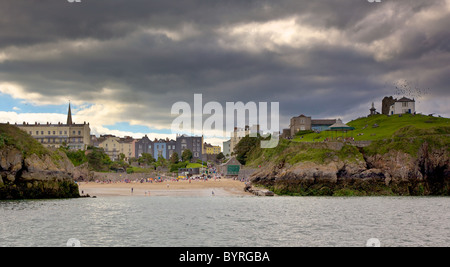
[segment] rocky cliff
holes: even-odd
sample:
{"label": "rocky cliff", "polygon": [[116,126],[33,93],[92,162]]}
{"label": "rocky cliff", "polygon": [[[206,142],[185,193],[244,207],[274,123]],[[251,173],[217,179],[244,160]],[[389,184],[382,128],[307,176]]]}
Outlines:
{"label": "rocky cliff", "polygon": [[278,194],[303,195],[425,195],[450,195],[450,179],[449,150],[448,146],[430,146],[428,142],[423,142],[416,153],[412,154],[399,150],[390,150],[386,153],[365,153],[364,149],[359,149],[362,157],[356,157],[343,159],[332,154],[323,162],[302,161],[291,164],[284,161],[268,164],[251,176],[251,182],[256,185],[263,185]]}
{"label": "rocky cliff", "polygon": [[24,157],[21,151],[12,147],[5,147],[0,150],[0,199],[24,199],[47,198],[64,198],[79,197],[78,185],[73,181],[73,172],[74,168],[72,164],[62,152],[55,152],[56,158],[52,159],[50,155],[44,155],[40,157],[35,154]]}
{"label": "rocky cliff", "polygon": [[59,151],[50,151],[44,148],[36,141],[14,126],[6,125],[0,125],[0,199],[52,198],[64,198],[79,197],[78,185],[73,181],[74,166],[63,152]]}

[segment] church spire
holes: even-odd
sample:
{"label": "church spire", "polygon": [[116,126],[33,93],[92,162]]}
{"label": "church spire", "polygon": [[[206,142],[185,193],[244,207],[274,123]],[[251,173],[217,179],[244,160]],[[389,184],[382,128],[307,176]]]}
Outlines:
{"label": "church spire", "polygon": [[67,120],[67,125],[71,125],[73,124],[72,121],[71,108],[70,103],[69,101],[69,106]]}

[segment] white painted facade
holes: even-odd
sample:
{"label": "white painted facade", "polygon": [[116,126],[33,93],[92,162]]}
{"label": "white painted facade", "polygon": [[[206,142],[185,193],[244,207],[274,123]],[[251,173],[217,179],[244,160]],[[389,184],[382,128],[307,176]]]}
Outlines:
{"label": "white painted facade", "polygon": [[413,114],[416,112],[415,105],[415,101],[410,99],[405,98],[401,98],[403,99],[398,100],[392,105],[390,107],[389,113],[390,115],[403,114],[408,113]]}

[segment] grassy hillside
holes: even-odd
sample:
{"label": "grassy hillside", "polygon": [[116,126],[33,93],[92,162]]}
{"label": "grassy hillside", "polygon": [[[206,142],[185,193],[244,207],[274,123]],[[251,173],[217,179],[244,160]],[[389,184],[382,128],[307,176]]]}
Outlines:
{"label": "grassy hillside", "polygon": [[[356,119],[346,124],[356,129],[346,134],[337,133],[337,136],[353,137],[356,141],[379,140],[390,139],[396,137],[411,137],[427,135],[444,134],[450,134],[450,119],[446,118],[433,117],[422,115],[403,114],[400,118],[397,114],[393,116],[379,115]],[[301,133],[292,140],[296,142],[305,142],[322,141],[327,138],[336,137],[336,132],[324,131],[320,133],[309,133],[301,135]]]}
{"label": "grassy hillside", "polygon": [[312,162],[320,164],[323,164],[330,160],[337,159],[347,162],[363,161],[363,156],[356,147],[348,145],[343,146],[342,150],[333,150],[328,148],[326,144],[318,144],[313,146],[309,144],[301,142],[290,142],[292,141],[282,139],[277,147],[269,149],[262,149],[258,143],[246,156],[245,159],[246,166],[253,167],[263,166],[269,162],[278,165],[288,163],[293,165],[299,162]]}
{"label": "grassy hillside", "polygon": [[[68,161],[63,153],[57,150],[49,150],[44,147],[27,133],[12,125],[4,124],[0,124],[0,150],[3,154],[10,155],[2,159],[2,166],[4,162],[8,166],[15,165],[6,169],[1,168],[0,185],[0,200],[7,199],[26,199],[65,198],[80,197],[78,187],[71,179],[71,174],[66,171]],[[61,171],[47,171],[51,165],[46,159],[50,159]],[[25,158],[32,158],[30,162],[25,163]],[[22,153],[21,162],[16,161]],[[37,155],[41,160],[37,160],[33,155]],[[24,177],[24,172],[28,175]]]}
{"label": "grassy hillside", "polygon": [[[248,166],[255,167],[270,162],[276,164],[282,164],[286,163],[293,164],[306,161],[323,164],[332,159],[338,159],[345,162],[358,162],[363,161],[363,153],[367,155],[380,154],[384,154],[393,149],[407,153],[415,157],[422,144],[426,142],[432,147],[438,148],[445,147],[450,155],[450,119],[406,114],[400,117],[380,115],[358,119],[347,123],[356,129],[351,133],[347,133],[347,137],[353,137],[358,141],[373,141],[371,145],[362,150],[350,145],[345,145],[342,150],[331,149],[323,141],[326,137],[331,138],[337,134],[326,131],[320,133],[308,132],[300,133],[292,140],[287,140],[281,139],[277,147],[270,149],[261,149],[259,141],[254,138],[247,137],[243,138],[236,148],[238,161]],[[342,136],[342,133],[337,135]]]}
{"label": "grassy hillside", "polygon": [[28,156],[34,154],[40,156],[51,153],[45,148],[37,141],[30,135],[15,126],[6,124],[0,124],[0,148],[7,146],[11,146],[16,148],[22,152],[24,156]]}

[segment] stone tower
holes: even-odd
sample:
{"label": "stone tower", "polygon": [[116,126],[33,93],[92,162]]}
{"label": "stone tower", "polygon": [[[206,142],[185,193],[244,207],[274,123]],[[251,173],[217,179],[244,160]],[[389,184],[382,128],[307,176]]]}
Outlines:
{"label": "stone tower", "polygon": [[395,104],[396,98],[395,100],[392,96],[388,97],[387,96],[383,98],[382,103],[382,114],[387,115],[389,115],[389,110],[391,105]]}

